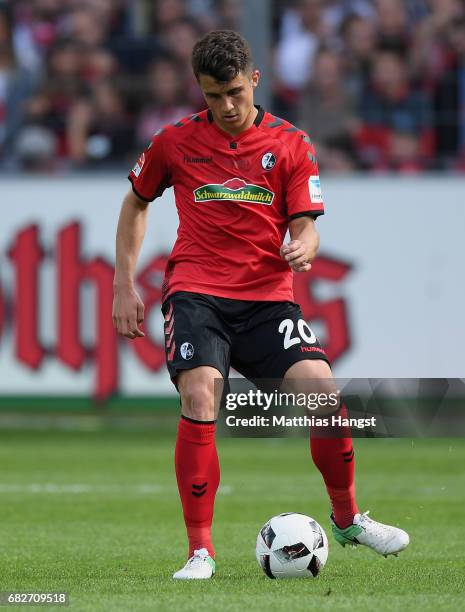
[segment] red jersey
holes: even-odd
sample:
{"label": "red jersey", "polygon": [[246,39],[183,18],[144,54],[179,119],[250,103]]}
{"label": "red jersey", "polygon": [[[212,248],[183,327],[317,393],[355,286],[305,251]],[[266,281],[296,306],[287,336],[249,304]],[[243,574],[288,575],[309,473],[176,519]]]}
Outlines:
{"label": "red jersey", "polygon": [[144,200],[151,201],[160,196],[166,187],[173,186],[179,219],[178,236],[166,268],[163,299],[177,291],[187,291],[234,299],[268,301],[293,301],[293,272],[279,254],[290,219],[303,215],[320,216],[324,211],[315,152],[308,136],[288,122],[272,115],[258,107],[258,114],[252,126],[235,137],[224,131],[214,122],[210,111],[204,111],[159,130],[129,175],[135,194]]}

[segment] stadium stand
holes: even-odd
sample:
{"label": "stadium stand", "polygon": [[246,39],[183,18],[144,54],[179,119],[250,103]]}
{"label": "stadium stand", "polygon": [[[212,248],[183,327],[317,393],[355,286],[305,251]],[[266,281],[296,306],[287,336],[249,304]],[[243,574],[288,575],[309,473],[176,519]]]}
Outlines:
{"label": "stadium stand", "polygon": [[[233,0],[0,0],[0,170],[60,173],[78,169],[127,168],[158,127],[205,107],[190,70],[190,53],[194,40],[205,32],[217,28],[240,28],[241,2]],[[464,0],[275,0],[273,24],[273,86],[271,111],[290,120],[312,135],[322,168],[325,172],[390,171],[413,173],[429,170],[465,171],[465,49],[465,4]]]}

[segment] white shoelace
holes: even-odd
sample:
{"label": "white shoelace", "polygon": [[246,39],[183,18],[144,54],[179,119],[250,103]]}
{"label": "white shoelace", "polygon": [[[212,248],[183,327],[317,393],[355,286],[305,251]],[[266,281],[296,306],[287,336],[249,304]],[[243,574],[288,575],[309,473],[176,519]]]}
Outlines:
{"label": "white shoelace", "polygon": [[189,559],[187,564],[190,567],[194,565],[197,565],[204,562],[205,560],[209,555],[208,551],[205,549],[200,549],[198,550],[194,550],[194,552],[193,556]]}
{"label": "white shoelace", "polygon": [[357,525],[366,530],[367,526],[376,525],[376,530],[372,534],[378,537],[383,538],[387,537],[392,535],[389,527],[381,523],[375,521],[368,516],[369,510],[364,513],[360,515],[359,523],[358,521]]}

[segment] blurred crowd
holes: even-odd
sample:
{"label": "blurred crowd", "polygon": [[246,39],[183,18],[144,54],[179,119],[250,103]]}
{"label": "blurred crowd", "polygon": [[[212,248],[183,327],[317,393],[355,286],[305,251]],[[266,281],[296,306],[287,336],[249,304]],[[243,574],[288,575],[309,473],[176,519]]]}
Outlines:
{"label": "blurred crowd", "polygon": [[[61,171],[129,166],[159,127],[206,107],[190,69],[190,53],[196,39],[213,28],[240,29],[243,0],[0,0],[0,170]],[[270,110],[308,131],[316,146],[321,169],[329,172],[380,171],[416,172],[441,169],[465,172],[465,0],[270,0],[273,8],[272,101]]]}
{"label": "blurred crowd", "polygon": [[321,167],[334,172],[345,172],[357,170],[412,172],[442,169],[465,171],[465,0],[302,0],[286,7],[278,18],[278,43],[275,56],[275,110],[309,132],[316,145]]}

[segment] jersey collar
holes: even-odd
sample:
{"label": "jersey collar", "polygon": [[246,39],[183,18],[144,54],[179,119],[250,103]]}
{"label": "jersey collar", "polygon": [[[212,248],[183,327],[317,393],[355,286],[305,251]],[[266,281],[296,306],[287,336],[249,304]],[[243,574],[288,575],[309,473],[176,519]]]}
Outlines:
{"label": "jersey collar", "polygon": [[216,124],[213,118],[213,115],[210,109],[208,109],[207,114],[208,122],[219,132],[230,140],[237,140],[242,138],[246,135],[250,133],[254,128],[259,127],[263,119],[265,114],[265,110],[259,105],[254,105],[258,112],[254,121],[252,125],[246,130],[235,136],[234,136],[223,130]]}

